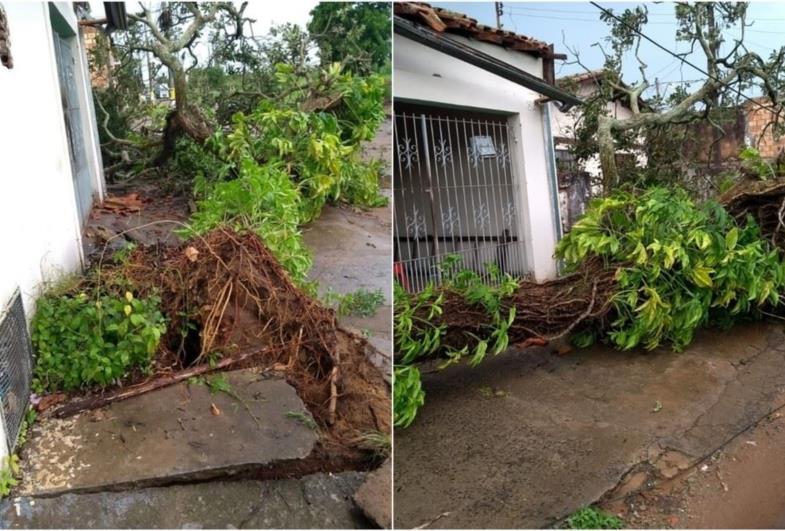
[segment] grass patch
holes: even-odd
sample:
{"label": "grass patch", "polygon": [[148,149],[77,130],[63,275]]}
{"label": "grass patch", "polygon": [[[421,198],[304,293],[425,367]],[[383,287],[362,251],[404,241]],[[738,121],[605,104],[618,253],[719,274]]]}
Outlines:
{"label": "grass patch", "polygon": [[384,295],[381,289],[371,291],[361,288],[356,291],[344,294],[340,294],[329,291],[325,294],[325,302],[330,306],[334,307],[339,316],[352,316],[369,317],[373,316],[384,303]]}
{"label": "grass patch", "polygon": [[624,527],[623,521],[617,517],[594,507],[585,507],[578,510],[567,518],[565,528],[570,529],[620,529]]}

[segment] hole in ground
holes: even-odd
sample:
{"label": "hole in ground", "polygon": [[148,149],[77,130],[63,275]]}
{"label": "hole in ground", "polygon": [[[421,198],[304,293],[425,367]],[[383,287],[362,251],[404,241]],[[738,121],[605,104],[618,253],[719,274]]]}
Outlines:
{"label": "hole in ground", "polygon": [[184,317],[179,328],[179,333],[172,334],[167,346],[171,351],[176,353],[182,367],[185,368],[192,366],[198,358],[201,351],[201,332],[202,328],[201,324],[197,321]]}

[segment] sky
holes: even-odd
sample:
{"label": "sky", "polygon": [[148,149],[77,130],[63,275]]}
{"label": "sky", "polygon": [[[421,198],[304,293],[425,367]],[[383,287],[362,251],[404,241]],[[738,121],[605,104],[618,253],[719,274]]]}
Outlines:
{"label": "sky", "polygon": [[[593,43],[602,42],[609,32],[607,24],[600,20],[598,9],[587,2],[503,2],[503,28],[554,44],[557,52],[569,54],[566,62],[556,61],[556,76],[585,72],[584,68],[576,64],[567,64],[575,59],[569,50],[573,49],[579,51],[581,62],[591,69],[600,68],[604,62],[602,52]],[[747,15],[748,21],[754,24],[746,30],[745,41],[750,49],[765,58],[775,49],[785,44],[785,2],[752,2]],[[660,81],[661,92],[665,94],[683,81],[700,80],[704,75],[649,43],[644,43],[641,48],[642,56],[648,65],[647,76],[652,83],[655,77]],[[674,4],[666,2],[646,3],[650,14],[644,33],[673,52],[689,51],[688,43],[675,41],[675,29]],[[433,5],[465,13],[484,24],[496,26],[494,2],[432,2]],[[640,80],[637,61],[631,56],[624,60],[623,79],[630,84]],[[598,4],[618,12],[641,4],[597,0]],[[705,56],[697,52],[687,59],[705,69]],[[738,31],[729,31],[727,35],[740,35]]]}
{"label": "sky", "polygon": [[[271,26],[288,22],[299,24],[304,27],[310,19],[309,12],[320,2],[316,0],[291,0],[286,2],[274,1],[250,1],[245,12],[246,16],[256,20],[253,26],[256,35],[265,34]],[[104,17],[103,2],[91,1],[90,4],[93,18],[99,18]],[[140,2],[125,2],[127,12],[138,13],[140,9]],[[157,7],[161,2],[142,2],[146,6]],[[233,1],[235,5],[240,6],[241,1]]]}

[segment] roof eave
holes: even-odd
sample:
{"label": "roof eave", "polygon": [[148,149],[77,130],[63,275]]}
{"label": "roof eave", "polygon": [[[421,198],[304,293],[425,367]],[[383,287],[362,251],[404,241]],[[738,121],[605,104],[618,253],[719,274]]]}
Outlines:
{"label": "roof eave", "polygon": [[561,110],[565,111],[574,106],[583,104],[582,100],[527,72],[476,49],[453,39],[444,34],[440,34],[396,15],[394,19],[394,29],[395,33],[499,76],[517,84],[523,86],[551,99],[563,103]]}

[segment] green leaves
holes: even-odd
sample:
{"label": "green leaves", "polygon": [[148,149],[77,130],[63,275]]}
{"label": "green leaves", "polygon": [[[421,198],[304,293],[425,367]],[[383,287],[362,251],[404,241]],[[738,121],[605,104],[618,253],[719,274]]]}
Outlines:
{"label": "green leaves", "polygon": [[137,299],[128,291],[124,297],[104,295],[94,299],[83,293],[76,296],[42,296],[37,303],[37,310],[33,320],[31,337],[36,354],[36,365],[34,371],[34,388],[37,392],[67,390],[109,385],[126,374],[131,367],[139,367],[146,371],[166,328],[164,318],[158,308],[158,298]]}
{"label": "green leaves", "polygon": [[[341,71],[340,66],[331,66],[314,79],[303,80],[290,66],[280,64],[276,71],[278,99],[264,101],[249,114],[238,112],[232,118],[232,129],[227,132],[219,130],[207,141],[205,149],[191,142],[178,143],[177,164],[196,177],[194,191],[198,198],[197,209],[190,221],[196,234],[203,234],[225,223],[237,230],[252,231],[261,237],[295,282],[302,286],[312,261],[302,242],[300,227],[316,218],[327,202],[346,202],[365,207],[381,206],[387,202],[379,190],[380,161],[366,162],[361,160],[360,142],[371,139],[384,118],[383,101],[383,81],[380,76],[359,77]],[[312,97],[322,91],[338,104],[329,110],[304,110]],[[191,230],[181,230],[180,235],[191,236]]]}
{"label": "green leaves", "polygon": [[[402,372],[409,369],[416,370],[411,364],[422,358],[439,352],[447,358],[440,368],[456,363],[467,356],[469,365],[473,367],[481,363],[490,351],[496,356],[509,348],[509,330],[515,320],[516,312],[515,305],[506,306],[503,301],[518,289],[520,283],[491,263],[485,264],[485,268],[490,277],[489,284],[476,271],[460,268],[460,258],[456,256],[446,256],[439,267],[443,280],[443,287],[437,288],[429,283],[421,293],[410,294],[399,284],[395,283],[394,302],[394,332],[396,356],[402,364],[396,367],[395,405],[395,421],[397,426],[406,427],[413,421],[417,410],[425,400],[419,382],[419,371],[415,380],[413,373]],[[480,335],[465,332],[466,343],[459,348],[453,348],[441,344],[446,328],[439,320],[443,312],[445,293],[458,295],[472,305],[476,305],[490,316],[489,324],[481,326]],[[401,384],[397,382],[401,372]]]}
{"label": "green leaves", "polygon": [[557,246],[557,256],[564,259],[569,267],[574,267],[589,256],[599,256],[611,267],[616,267],[619,290],[613,299],[616,317],[606,335],[618,348],[629,349],[641,345],[650,349],[668,341],[678,351],[692,340],[695,329],[713,320],[724,320],[747,313],[767,302],[776,303],[784,285],[785,268],[776,251],[769,250],[767,243],[760,239],[759,229],[752,223],[740,228],[719,204],[711,202],[696,206],[684,190],[655,187],[636,195],[624,192],[594,202],[586,214]]}
{"label": "green leaves", "polygon": [[396,366],[394,370],[393,380],[394,384],[394,425],[397,427],[408,427],[414,420],[420,407],[424,404],[425,393],[422,389],[419,370],[414,366],[409,365],[407,366]]}

